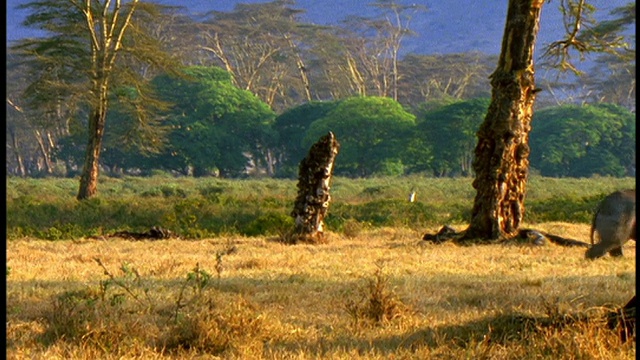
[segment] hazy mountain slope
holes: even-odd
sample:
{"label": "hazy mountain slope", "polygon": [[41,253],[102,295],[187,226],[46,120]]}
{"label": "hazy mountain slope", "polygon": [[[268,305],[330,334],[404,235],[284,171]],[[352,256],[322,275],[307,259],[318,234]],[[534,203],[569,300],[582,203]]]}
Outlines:
{"label": "hazy mountain slope", "polygon": [[[407,4],[415,3],[427,6],[427,11],[416,14],[411,23],[410,28],[417,33],[417,37],[406,38],[403,43],[404,53],[411,52],[423,54],[440,54],[478,51],[489,54],[499,54],[508,0],[398,0],[398,3]],[[375,12],[375,8],[368,5],[374,0],[297,0],[295,7],[306,11],[302,20],[319,24],[335,24],[349,15],[372,16]],[[563,29],[558,0],[551,0],[543,9],[538,44],[538,52],[546,44],[558,39],[562,35]],[[192,14],[201,14],[211,10],[231,11],[236,3],[261,3],[267,0],[196,0],[187,2],[180,0],[157,0],[162,3],[187,7]],[[16,11],[15,6],[28,0],[7,0],[7,41],[14,40],[26,35],[20,24],[26,15],[24,11]],[[595,5],[604,17],[612,9],[626,4],[630,0],[592,0],[591,3]]]}

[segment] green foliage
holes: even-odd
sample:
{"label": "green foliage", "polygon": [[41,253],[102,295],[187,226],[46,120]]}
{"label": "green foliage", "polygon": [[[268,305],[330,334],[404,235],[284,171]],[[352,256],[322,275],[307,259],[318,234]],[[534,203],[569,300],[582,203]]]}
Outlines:
{"label": "green foliage", "polygon": [[255,219],[250,222],[242,231],[243,235],[249,236],[270,235],[280,235],[285,233],[294,227],[294,222],[292,217],[285,213],[270,211],[263,214],[257,215]]}
{"label": "green foliage", "polygon": [[415,126],[415,117],[403,109],[402,105],[392,99],[383,97],[352,97],[342,101],[324,117],[315,121],[311,124],[303,141],[304,147],[308,149],[322,136],[330,131],[334,133],[341,146],[334,172],[338,176],[363,177],[388,172],[388,164],[401,163],[402,159],[401,155],[405,139]]}
{"label": "green foliage", "polygon": [[590,223],[593,217],[594,210],[603,197],[602,195],[596,195],[594,196],[568,199],[566,198],[557,198],[547,199],[543,201],[535,200],[527,201],[526,211],[527,221],[534,223],[555,221],[560,218],[567,222],[576,223]]}
{"label": "green foliage", "polygon": [[623,177],[634,174],[636,141],[635,132],[635,115],[622,107],[610,104],[598,104],[596,105],[566,105],[538,110],[534,115],[533,128],[530,135],[531,153],[530,159],[532,167],[540,171],[543,176],[562,177],[589,177],[595,175]]}
{"label": "green foliage", "polygon": [[[296,194],[296,183],[290,180],[230,180],[203,178],[169,178],[161,176],[140,178],[102,178],[102,196],[79,202],[71,196],[76,185],[74,179],[25,179],[9,178],[7,182],[6,239],[29,237],[53,240],[75,239],[91,236],[101,236],[124,230],[146,232],[154,225],[168,229],[187,239],[197,239],[226,234],[261,236],[283,235],[292,225],[291,213]],[[353,179],[336,177],[331,188],[332,201],[325,222],[327,231],[355,234],[364,229],[380,227],[402,227],[420,230],[445,224],[463,224],[469,221],[474,194],[470,178],[385,177],[365,179]],[[529,182],[525,218],[526,222],[559,221],[589,223],[594,209],[601,196],[618,189],[635,187],[635,178],[596,177],[589,179],[558,179],[533,176]],[[406,199],[411,190],[417,193],[416,201],[412,203]]]}
{"label": "green foliage", "polygon": [[[427,112],[417,126],[409,149],[412,161],[408,161],[411,172],[430,171],[436,176],[468,176],[472,175],[471,165],[477,140],[476,133],[486,114],[490,103],[490,98],[478,98],[470,100],[457,101]],[[424,158],[431,158],[431,162],[425,162]]]}
{"label": "green foliage", "polygon": [[167,144],[167,133],[169,129],[162,122],[162,116],[156,115],[166,112],[168,108],[168,103],[141,96],[140,92],[130,87],[122,87],[114,90],[115,95],[109,101],[116,106],[109,111],[105,128],[104,149],[101,154],[101,164],[109,168],[130,169],[134,168],[145,169],[152,155],[158,154]]}
{"label": "green foliage", "polygon": [[[441,223],[449,223],[452,215],[450,211],[440,212],[438,207],[418,202],[413,204],[404,199],[379,199],[360,204],[345,204],[339,203],[332,206],[327,217],[327,223],[331,228],[335,228],[343,230],[352,220],[375,227],[406,227],[416,229],[424,228],[430,224]],[[456,218],[461,218],[460,214],[453,214]]]}
{"label": "green foliage", "polygon": [[191,167],[195,176],[203,176],[217,171],[226,176],[237,176],[243,173],[247,164],[245,153],[250,153],[258,163],[264,157],[260,150],[271,147],[276,136],[271,127],[276,114],[252,93],[238,88],[233,85],[229,74],[220,68],[212,67],[195,66],[185,69],[187,79],[165,75],[157,76],[153,82],[162,99],[175,105],[168,114],[166,125],[171,128],[169,135],[169,146],[161,154],[151,158],[147,165],[152,168],[159,167],[169,170],[184,172],[186,168]]}
{"label": "green foliage", "polygon": [[226,187],[214,185],[209,185],[199,189],[199,193],[206,199],[211,202],[216,203],[220,202],[220,198],[223,193],[224,193]]}
{"label": "green foliage", "polygon": [[332,110],[338,106],[339,101],[311,101],[290,109],[279,115],[275,118],[274,128],[279,135],[279,139],[277,147],[281,155],[282,159],[278,176],[285,177],[295,177],[298,172],[298,166],[301,160],[307,155],[309,148],[304,146],[303,141],[308,129],[313,122],[326,116]]}
{"label": "green foliage", "polygon": [[179,188],[174,185],[165,185],[160,188],[160,191],[164,197],[168,197],[175,196],[183,198],[184,198],[188,197],[185,191]]}

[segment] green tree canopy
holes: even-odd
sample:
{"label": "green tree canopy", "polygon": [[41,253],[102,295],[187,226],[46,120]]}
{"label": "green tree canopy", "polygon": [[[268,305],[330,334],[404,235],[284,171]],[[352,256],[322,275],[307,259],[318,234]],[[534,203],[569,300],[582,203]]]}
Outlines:
{"label": "green tree canopy", "polygon": [[399,102],[385,97],[352,97],[342,101],[324,117],[313,122],[309,128],[303,142],[304,148],[309,149],[314,142],[331,130],[341,145],[340,153],[336,161],[335,174],[352,177],[364,177],[376,174],[397,175],[403,173],[403,165],[401,155],[407,138],[415,126],[415,116],[406,111]]}
{"label": "green tree canopy", "polygon": [[160,161],[166,169],[181,171],[191,167],[195,176],[208,174],[217,171],[223,176],[231,177],[243,174],[250,160],[258,164],[262,163],[264,154],[274,142],[275,134],[271,127],[275,118],[275,113],[252,93],[238,88],[232,84],[230,74],[218,67],[193,66],[185,69],[187,79],[166,75],[157,76],[153,82],[160,96],[174,105],[167,115],[167,124],[170,128],[169,145],[162,155]]}
{"label": "green tree canopy", "polygon": [[423,143],[422,148],[428,148],[433,159],[429,165],[429,167],[435,176],[447,176],[458,175],[469,176],[472,172],[471,166],[477,141],[476,133],[486,114],[491,100],[483,97],[464,101],[457,101],[428,112],[424,115],[424,119],[419,122],[416,128],[415,144]]}
{"label": "green tree canopy", "polygon": [[278,139],[277,154],[280,166],[277,174],[281,176],[297,176],[299,162],[307,155],[309,149],[303,147],[303,141],[308,129],[313,122],[324,117],[339,104],[339,101],[311,101],[290,109],[279,115],[275,118],[274,128],[279,134]]}
{"label": "green tree canopy", "polygon": [[594,105],[566,105],[538,110],[534,116],[534,124],[531,134],[531,166],[545,176],[564,177],[588,177],[594,175],[626,176],[635,175],[635,115],[627,109],[616,105],[603,103]]}

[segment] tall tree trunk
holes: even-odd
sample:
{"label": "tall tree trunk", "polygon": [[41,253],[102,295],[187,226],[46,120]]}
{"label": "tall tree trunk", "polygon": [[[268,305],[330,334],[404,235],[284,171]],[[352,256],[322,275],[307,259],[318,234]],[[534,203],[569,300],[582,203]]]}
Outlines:
{"label": "tall tree trunk", "polygon": [[51,159],[50,150],[53,147],[45,145],[43,134],[37,129],[35,129],[34,132],[35,137],[38,144],[38,147],[42,155],[44,165],[45,172],[48,176],[53,173],[53,164]]}
{"label": "tall tree trunk", "polygon": [[487,114],[477,134],[477,141],[473,166],[476,176],[472,186],[477,190],[470,223],[462,239],[500,240],[516,236],[524,216],[524,204],[529,167],[529,141],[530,125],[536,93],[533,61],[534,49],[539,28],[540,13],[544,0],[509,0],[508,11],[500,56],[497,68],[491,76],[492,98]]}
{"label": "tall tree trunk", "polygon": [[77,197],[78,200],[87,199],[94,196],[97,192],[97,187],[99,171],[99,160],[102,146],[106,117],[107,102],[106,85],[105,90],[99,101],[99,105],[92,112],[89,119],[89,124],[88,141],[83,168],[81,173],[79,191]]}

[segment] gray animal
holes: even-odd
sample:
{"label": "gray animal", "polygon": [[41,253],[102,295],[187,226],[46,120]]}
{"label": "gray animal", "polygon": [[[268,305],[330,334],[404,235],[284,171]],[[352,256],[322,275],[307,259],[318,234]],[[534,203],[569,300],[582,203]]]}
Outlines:
{"label": "gray animal", "polygon": [[[586,252],[586,258],[591,259],[595,259],[603,256],[607,253],[614,257],[623,256],[622,246],[630,239],[636,240],[636,193],[635,189],[627,189],[614,192],[603,199],[599,205],[594,215],[591,228],[591,246]],[[594,244],[594,240],[596,231],[599,235],[600,241]]]}

